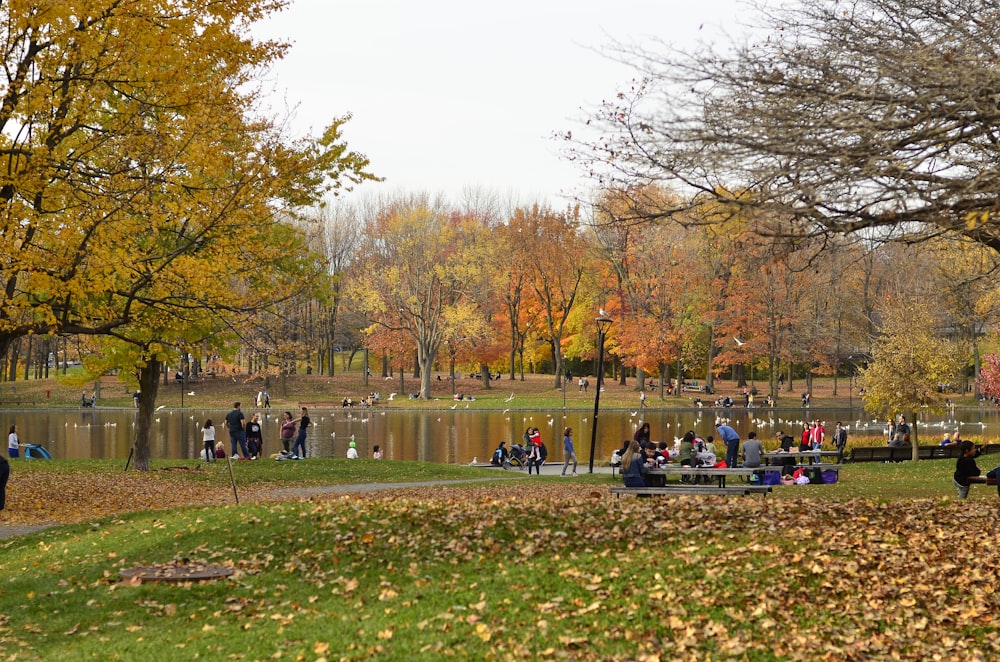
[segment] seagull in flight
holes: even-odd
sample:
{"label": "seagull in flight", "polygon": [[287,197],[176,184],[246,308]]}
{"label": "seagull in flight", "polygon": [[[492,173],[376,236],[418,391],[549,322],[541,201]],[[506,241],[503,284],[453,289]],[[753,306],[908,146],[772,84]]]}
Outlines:
{"label": "seagull in flight", "polygon": [[512,392],[510,396],[504,400],[505,403],[509,403],[510,402],[514,399],[515,395],[513,392]]}
{"label": "seagull in flight", "polygon": [[734,336],[734,340],[736,344],[738,347],[742,347],[745,343],[746,342],[742,340],[737,337]]}

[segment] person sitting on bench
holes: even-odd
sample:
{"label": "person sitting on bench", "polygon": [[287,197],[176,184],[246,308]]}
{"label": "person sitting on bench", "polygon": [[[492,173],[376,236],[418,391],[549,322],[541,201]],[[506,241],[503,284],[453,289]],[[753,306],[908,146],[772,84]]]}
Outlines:
{"label": "person sitting on bench", "polygon": [[631,440],[622,460],[622,474],[625,487],[644,487],[648,486],[646,479],[648,472],[645,455],[641,450],[638,442]]}

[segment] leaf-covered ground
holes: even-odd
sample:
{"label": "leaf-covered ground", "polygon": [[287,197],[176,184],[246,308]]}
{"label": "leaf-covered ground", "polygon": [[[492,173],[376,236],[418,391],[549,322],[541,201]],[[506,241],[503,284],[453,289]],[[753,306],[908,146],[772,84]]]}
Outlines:
{"label": "leaf-covered ground", "polygon": [[[39,525],[83,522],[111,514],[194,505],[226,505],[234,503],[233,489],[220,479],[212,482],[194,481],[183,475],[185,469],[143,472],[114,470],[94,471],[20,471],[21,467],[16,465],[8,487],[7,508],[0,512],[0,525]],[[251,489],[240,487],[240,495],[246,489],[248,498],[255,494]]]}
{"label": "leaf-covered ground", "polygon": [[[71,654],[78,659],[225,659],[401,659],[405,658],[623,660],[992,660],[1000,658],[1000,557],[995,537],[1000,510],[995,500],[965,503],[944,499],[830,501],[819,491],[801,493],[801,499],[699,497],[643,499],[609,497],[606,488],[568,483],[521,483],[411,490],[134,515],[48,537],[40,548],[24,550],[9,542],[0,556],[0,647],[9,659],[50,659]],[[231,564],[238,572],[227,582],[194,590],[157,585],[130,587],[118,578],[119,569],[180,559]],[[170,500],[170,476],[154,476],[148,482]],[[226,502],[223,492],[194,495]]]}

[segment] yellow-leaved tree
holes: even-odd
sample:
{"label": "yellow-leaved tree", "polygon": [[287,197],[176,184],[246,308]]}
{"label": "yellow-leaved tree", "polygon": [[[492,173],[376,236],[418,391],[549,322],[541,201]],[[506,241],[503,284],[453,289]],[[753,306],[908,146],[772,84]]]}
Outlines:
{"label": "yellow-leaved tree", "polygon": [[918,460],[918,443],[917,412],[940,413],[945,407],[945,397],[938,385],[954,382],[961,366],[955,344],[943,336],[936,320],[913,302],[900,302],[888,310],[884,322],[882,335],[873,342],[871,362],[859,370],[859,384],[862,389],[866,410],[882,417],[905,415],[911,427],[912,460]]}
{"label": "yellow-leaved tree", "polygon": [[239,316],[287,294],[297,276],[316,272],[298,232],[284,222],[292,208],[313,203],[325,192],[369,177],[366,158],[347,150],[338,133],[346,118],[336,118],[321,138],[292,141],[261,106],[255,81],[284,51],[284,44],[251,39],[246,28],[284,5],[270,0],[71,0],[44,2],[5,2],[0,9],[0,43],[5,48],[0,113],[0,237],[0,354],[18,337],[29,334],[93,334],[109,338],[105,354],[134,367],[142,394],[135,444],[138,469],[148,465],[148,433],[161,363],[173,349],[236,327]]}

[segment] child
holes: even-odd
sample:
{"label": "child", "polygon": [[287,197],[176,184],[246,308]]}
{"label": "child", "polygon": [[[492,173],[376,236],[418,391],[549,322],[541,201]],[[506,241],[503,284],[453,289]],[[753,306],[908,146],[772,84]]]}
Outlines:
{"label": "child", "polygon": [[202,429],[204,449],[202,457],[206,462],[215,460],[215,443],[216,439],[215,434],[215,430],[212,419],[206,419]]}
{"label": "child", "polygon": [[215,458],[220,459],[224,459],[227,457],[225,449],[222,441],[218,441],[215,446]]}
{"label": "child", "polygon": [[19,457],[19,439],[16,430],[16,425],[12,424],[9,429],[8,446],[8,454],[10,458],[15,458]]}
{"label": "child", "polygon": [[352,441],[349,444],[349,448],[347,452],[347,459],[358,459],[358,453],[356,449],[356,442]]}
{"label": "child", "polygon": [[373,459],[378,460],[383,459],[383,454],[380,449],[380,445],[377,444],[373,446]]}
{"label": "child", "polygon": [[260,413],[254,413],[250,421],[246,426],[246,438],[249,454],[251,459],[256,459],[261,455],[263,442],[262,437],[262,426],[260,422]]}
{"label": "child", "polygon": [[981,476],[981,472],[974,459],[981,454],[982,449],[975,446],[973,442],[969,440],[962,441],[962,455],[958,458],[953,478],[957,491],[957,497],[960,499],[967,499],[970,487],[969,477]]}

